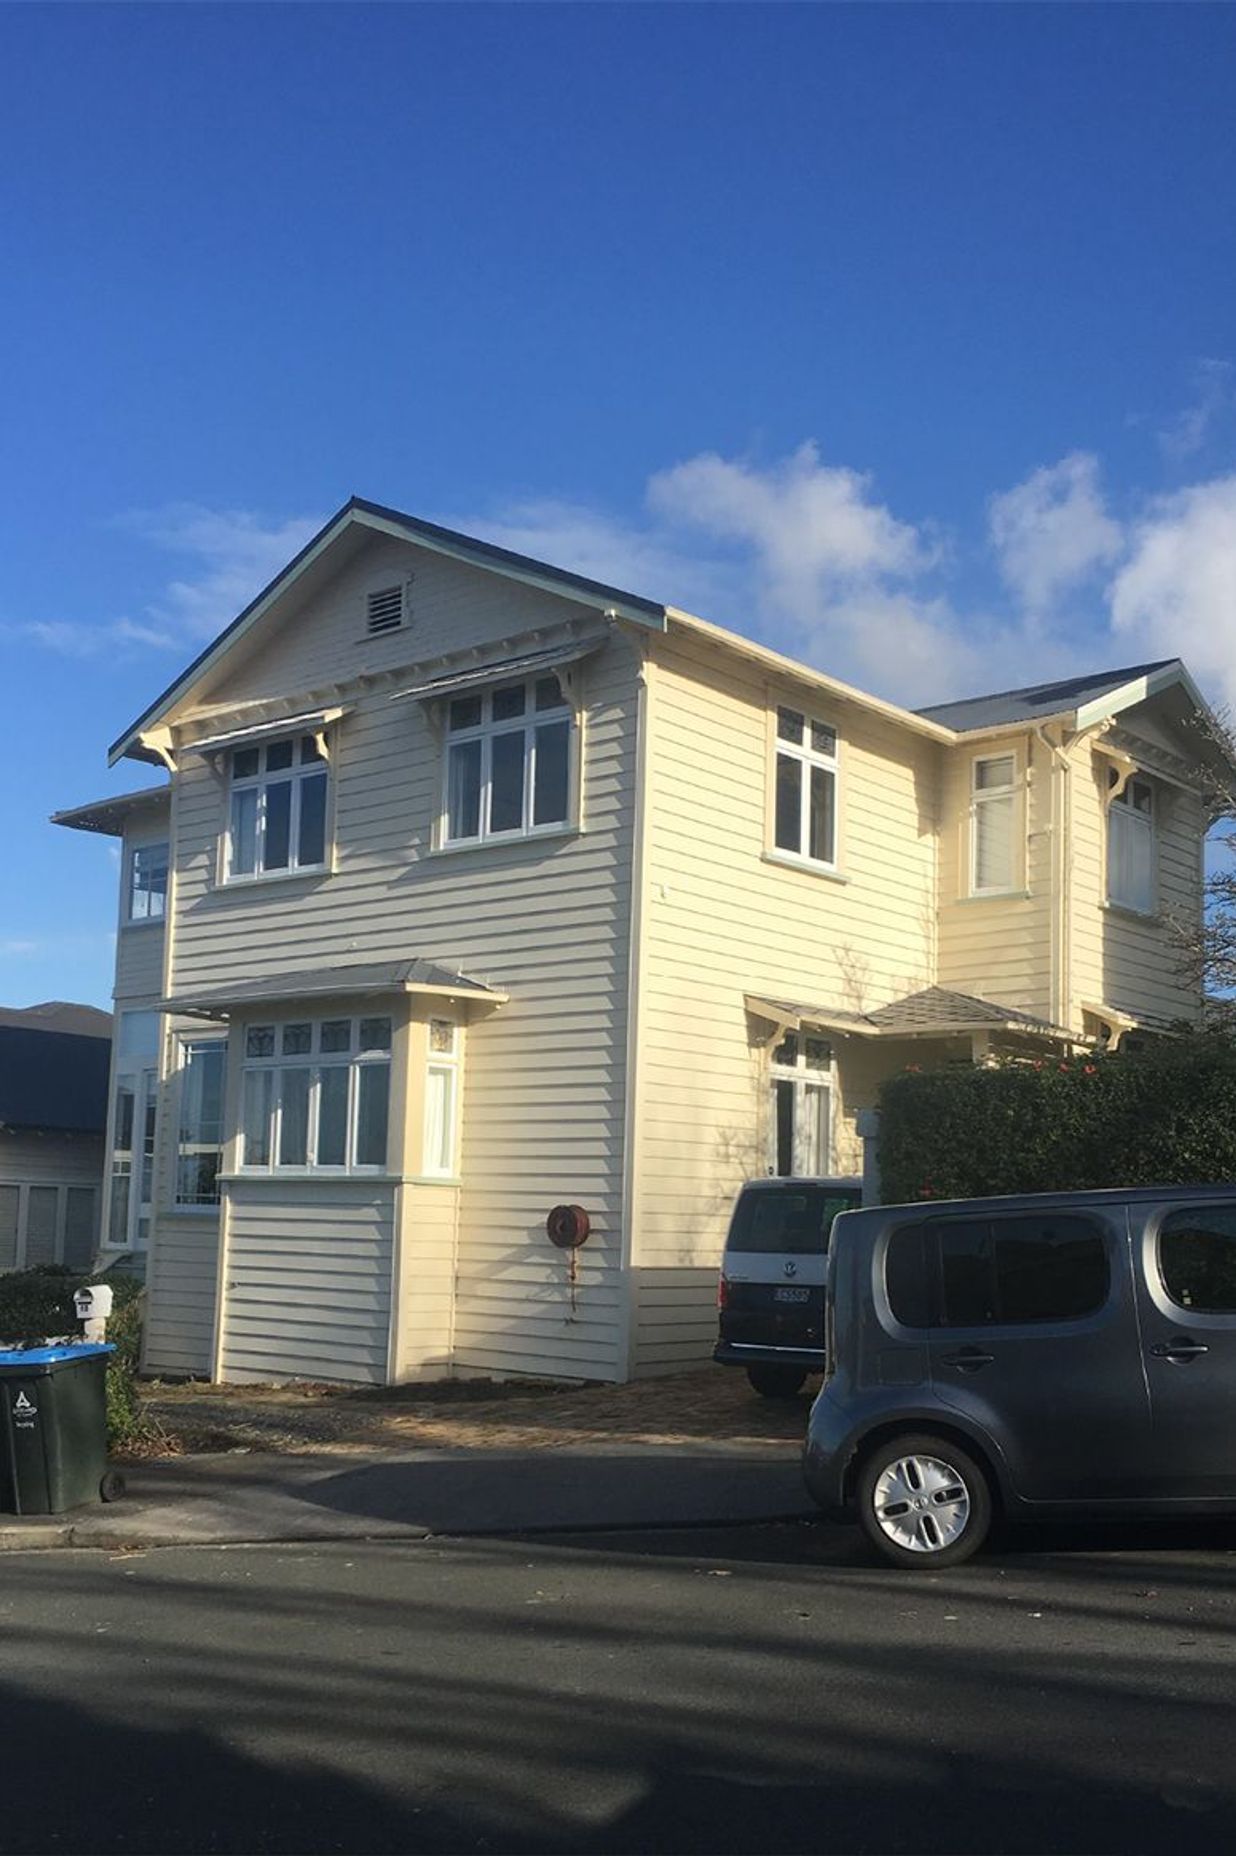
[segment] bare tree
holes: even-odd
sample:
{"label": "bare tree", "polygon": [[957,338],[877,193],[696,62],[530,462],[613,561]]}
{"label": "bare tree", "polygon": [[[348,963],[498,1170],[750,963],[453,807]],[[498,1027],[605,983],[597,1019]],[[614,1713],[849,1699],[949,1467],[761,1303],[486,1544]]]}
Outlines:
{"label": "bare tree", "polygon": [[1209,868],[1203,882],[1203,904],[1200,914],[1169,910],[1168,923],[1178,954],[1178,972],[1192,984],[1202,987],[1208,1024],[1236,1030],[1236,729],[1230,709],[1198,713],[1190,724],[1198,736],[1194,765],[1207,815]]}

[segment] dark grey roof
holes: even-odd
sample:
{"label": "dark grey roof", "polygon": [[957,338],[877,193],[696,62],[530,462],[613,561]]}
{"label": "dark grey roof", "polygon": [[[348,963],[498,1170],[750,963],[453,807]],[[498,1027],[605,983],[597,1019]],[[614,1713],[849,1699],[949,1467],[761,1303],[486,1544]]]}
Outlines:
{"label": "dark grey roof", "polygon": [[159,804],[170,804],[171,786],[166,782],[160,786],[154,786],[112,796],[77,807],[57,811],[51,815],[50,822],[70,828],[115,836],[123,836],[127,818],[134,813]]}
{"label": "dark grey roof", "polygon": [[427,991],[501,1002],[506,997],[500,990],[429,960],[416,958],[397,962],[366,962],[328,968],[285,972],[276,976],[221,982],[212,987],[177,993],[161,1002],[162,1011],[219,1015],[232,1009],[349,995],[375,996],[403,992]]}
{"label": "dark grey roof", "polygon": [[922,717],[962,732],[1038,720],[1048,716],[1067,713],[1138,678],[1167,668],[1180,660],[1172,659],[1090,674],[923,708],[917,711]]}
{"label": "dark grey roof", "polygon": [[60,1033],[76,1036],[111,1039],[113,1023],[111,1014],[93,1006],[57,1000],[38,1003],[26,1008],[0,1008],[0,1026]]}
{"label": "dark grey roof", "polygon": [[[936,1033],[943,1035],[993,1028],[1018,1029],[1037,1036],[1060,1037],[1069,1034],[1043,1020],[1007,1005],[933,986],[867,1012],[767,999],[760,1002],[783,1014],[786,1022],[812,1024],[868,1036],[906,1036]],[[749,994],[749,1002],[754,1006],[757,1000]]]}
{"label": "dark grey roof", "polygon": [[82,1036],[4,1023],[0,1027],[0,1127],[101,1134],[106,1126],[110,1044],[110,1036]]}

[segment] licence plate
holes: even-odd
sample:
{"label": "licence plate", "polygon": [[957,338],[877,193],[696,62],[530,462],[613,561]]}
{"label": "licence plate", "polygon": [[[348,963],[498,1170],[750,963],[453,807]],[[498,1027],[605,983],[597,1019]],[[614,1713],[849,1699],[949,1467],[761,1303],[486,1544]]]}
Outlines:
{"label": "licence plate", "polygon": [[777,1287],[774,1291],[774,1301],[781,1303],[793,1303],[797,1304],[806,1303],[810,1297],[810,1289],[803,1287]]}

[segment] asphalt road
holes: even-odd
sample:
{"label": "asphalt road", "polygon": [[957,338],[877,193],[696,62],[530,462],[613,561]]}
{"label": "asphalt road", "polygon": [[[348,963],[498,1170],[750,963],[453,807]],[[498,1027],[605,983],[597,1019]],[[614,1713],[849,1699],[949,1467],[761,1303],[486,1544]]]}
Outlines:
{"label": "asphalt road", "polygon": [[186,1550],[127,1555],[63,1552],[6,1555],[0,1599],[0,1851],[495,1852],[1139,1851],[1227,1842],[1235,1796],[1236,1527],[1026,1539],[975,1566],[924,1578],[884,1571],[841,1529],[804,1524],[638,1535]]}

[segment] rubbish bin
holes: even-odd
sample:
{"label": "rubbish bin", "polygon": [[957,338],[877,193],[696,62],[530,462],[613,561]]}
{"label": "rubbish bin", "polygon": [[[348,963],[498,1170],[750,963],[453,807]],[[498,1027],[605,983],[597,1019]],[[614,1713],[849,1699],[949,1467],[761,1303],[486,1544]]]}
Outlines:
{"label": "rubbish bin", "polygon": [[106,1408],[106,1367],[113,1345],[62,1343],[29,1348],[0,1348],[0,1511],[15,1515],[56,1514],[102,1499],[114,1499],[124,1485],[107,1467]]}

